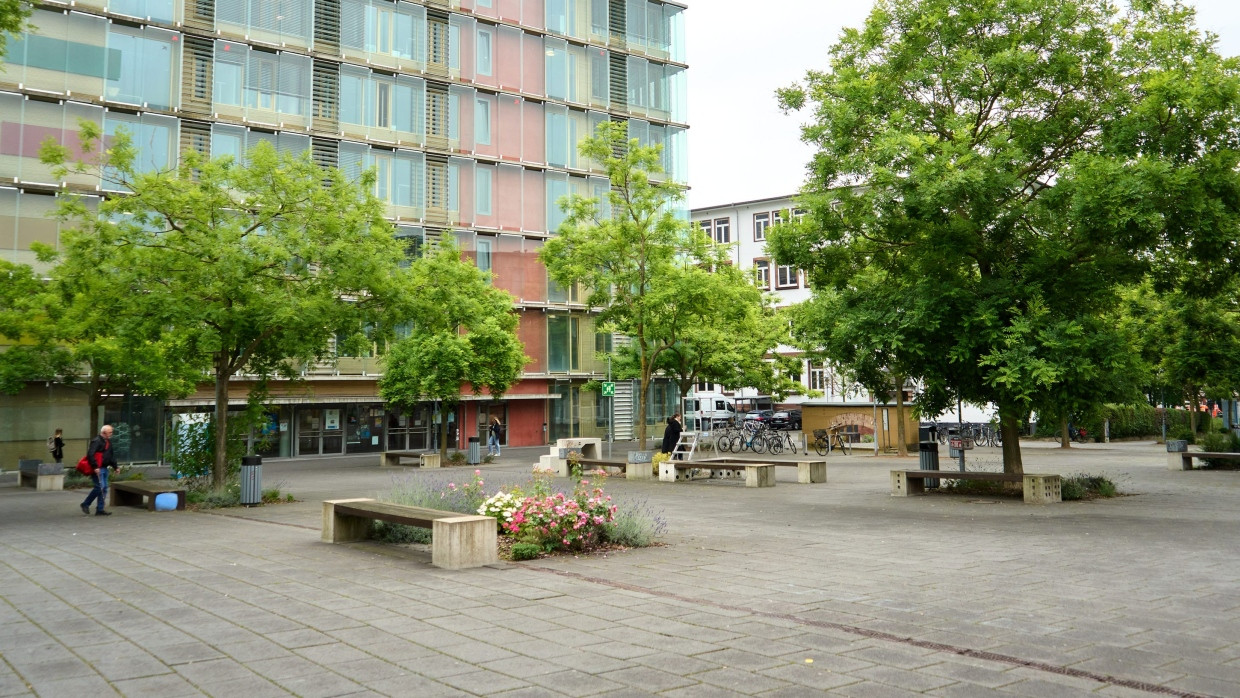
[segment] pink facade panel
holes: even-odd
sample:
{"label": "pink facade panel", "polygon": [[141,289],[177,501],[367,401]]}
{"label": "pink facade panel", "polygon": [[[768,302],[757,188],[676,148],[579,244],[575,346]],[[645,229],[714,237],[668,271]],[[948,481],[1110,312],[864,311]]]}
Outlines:
{"label": "pink facade panel", "polygon": [[545,96],[545,44],[542,37],[527,33],[522,35],[522,82],[523,92],[537,96]]}
{"label": "pink facade panel", "polygon": [[499,157],[504,160],[517,161],[522,161],[522,143],[523,99],[512,95],[500,95],[498,99],[499,112],[498,117],[498,131]]}
{"label": "pink facade panel", "polygon": [[520,166],[506,165],[499,165],[496,188],[496,205],[499,221],[499,228],[503,230],[520,231],[522,227],[522,196],[523,170]]}
{"label": "pink facade panel", "polygon": [[546,227],[545,212],[545,179],[543,171],[527,170],[524,172],[523,193],[523,229],[532,232],[545,232]]}
{"label": "pink facade panel", "polygon": [[523,105],[522,154],[524,162],[541,165],[546,163],[546,149],[545,145],[546,135],[544,108],[542,103],[533,101],[525,101]]}
{"label": "pink facade panel", "polygon": [[498,77],[498,84],[503,90],[522,92],[522,58],[523,34],[521,30],[509,27],[499,27],[498,38],[495,55],[495,72]]}

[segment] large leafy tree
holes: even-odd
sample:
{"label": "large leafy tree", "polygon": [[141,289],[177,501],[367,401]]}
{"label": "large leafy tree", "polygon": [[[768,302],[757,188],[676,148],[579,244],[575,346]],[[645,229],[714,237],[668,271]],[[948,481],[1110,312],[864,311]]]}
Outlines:
{"label": "large leafy tree", "polygon": [[[373,174],[353,182],[337,170],[320,169],[307,155],[278,154],[270,144],[260,144],[240,163],[229,157],[208,159],[188,151],[171,171],[143,171],[138,165],[133,141],[123,132],[111,138],[102,160],[71,162],[67,149],[50,144],[44,146],[43,158],[61,169],[95,169],[110,187],[126,193],[105,198],[94,211],[73,196],[64,197],[60,214],[77,228],[62,233],[61,279],[103,282],[126,299],[116,313],[85,320],[99,325],[124,327],[126,334],[177,347],[177,361],[206,368],[215,388],[213,487],[225,484],[229,383],[240,373],[264,377],[280,373],[294,375],[300,363],[326,356],[332,336],[354,336],[368,325],[384,327],[381,312],[409,294],[408,276],[399,267],[403,252],[384,218],[384,205],[372,195]],[[96,126],[83,123],[83,152],[92,152],[100,134]]]}
{"label": "large leafy tree", "polygon": [[[816,288],[848,289],[872,267],[905,285],[909,297],[929,299],[920,358],[908,368],[926,384],[918,403],[926,413],[944,409],[954,397],[997,404],[1004,437],[1004,470],[1021,473],[1018,419],[1035,405],[1045,405],[1051,386],[1072,377],[1068,367],[1079,358],[1045,343],[1055,333],[1023,332],[1016,324],[1038,307],[1041,328],[1096,316],[1115,301],[1115,289],[1150,272],[1172,284],[1186,257],[1194,258],[1192,282],[1205,287],[1236,272],[1240,202],[1237,62],[1217,56],[1211,40],[1195,31],[1192,11],[1168,0],[1138,0],[1122,13],[1108,0],[879,0],[861,30],[847,30],[833,49],[830,70],[808,73],[804,84],[780,91],[784,107],[814,109],[802,138],[817,148],[802,197],[809,216],[770,235],[770,245],[778,260],[805,268]],[[1021,364],[1028,356],[1038,356],[1042,364]]]}
{"label": "large leafy tree", "polygon": [[[696,383],[704,381],[736,388],[751,387],[779,398],[800,389],[800,384],[788,377],[799,370],[800,359],[776,353],[780,346],[792,343],[787,318],[775,308],[744,272],[728,264],[716,264],[714,268],[685,262],[668,268],[649,295],[651,309],[645,329],[655,352],[653,368],[674,380],[681,396],[687,395]],[[617,371],[621,377],[639,377],[641,362],[637,343],[616,349]]]}
{"label": "large leafy tree", "polygon": [[[381,396],[386,402],[409,409],[419,402],[435,400],[447,407],[455,406],[466,389],[480,395],[484,389],[494,398],[502,396],[521,376],[524,366],[529,360],[517,335],[518,318],[510,294],[491,286],[488,276],[460,254],[452,244],[442,243],[410,266],[415,286],[423,290],[404,304],[402,314],[409,324],[410,335],[394,343],[383,359],[384,373],[379,382]],[[440,446],[442,456],[447,456],[448,419],[441,419]]]}
{"label": "large leafy tree", "polygon": [[604,200],[573,195],[563,205],[568,215],[553,238],[541,249],[540,258],[554,281],[565,286],[580,283],[590,289],[589,304],[602,309],[599,319],[632,339],[637,360],[640,395],[638,402],[638,438],[643,444],[647,438],[646,406],[649,387],[661,354],[676,343],[656,329],[665,310],[662,294],[684,263],[710,263],[714,257],[709,239],[676,214],[672,206],[684,196],[680,187],[669,180],[661,181],[650,176],[663,172],[660,163],[661,147],[642,147],[636,139],[627,139],[627,125],[620,122],[603,122],[592,137],[584,139],[578,148],[583,156],[603,165],[612,186]]}
{"label": "large leafy tree", "polygon": [[7,43],[9,36],[19,34],[28,28],[27,21],[31,14],[33,7],[32,3],[27,0],[0,0],[0,59],[7,55]]}

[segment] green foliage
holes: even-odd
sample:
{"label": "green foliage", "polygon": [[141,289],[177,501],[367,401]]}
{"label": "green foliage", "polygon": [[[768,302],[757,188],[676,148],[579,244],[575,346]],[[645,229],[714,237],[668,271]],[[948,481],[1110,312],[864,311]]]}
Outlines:
{"label": "green foliage", "polygon": [[542,546],[535,543],[521,542],[513,543],[511,550],[511,556],[514,561],[518,561],[536,559],[542,552]]}
{"label": "green foliage", "polygon": [[32,9],[32,3],[27,0],[0,0],[0,57],[5,57],[8,48],[7,43],[11,35],[18,35],[29,28],[28,22]]}
{"label": "green foliage", "polygon": [[[556,236],[546,242],[538,257],[554,281],[565,288],[580,284],[589,289],[588,304],[601,309],[600,322],[633,339],[641,396],[647,396],[651,378],[662,354],[677,343],[677,336],[668,331],[684,329],[689,315],[680,315],[686,304],[667,305],[673,284],[692,275],[684,269],[701,262],[712,265],[723,261],[722,250],[715,249],[710,239],[676,215],[675,204],[684,196],[680,187],[671,181],[659,182],[651,177],[660,173],[661,146],[645,147],[627,135],[627,123],[606,121],[599,124],[593,136],[582,140],[579,149],[583,157],[603,165],[612,187],[599,199],[574,195],[559,203],[567,215]],[[646,399],[638,399],[638,440],[646,441]]]}
{"label": "green foliage", "polygon": [[[1143,368],[1128,347],[1134,335],[1107,314],[1118,303],[1117,289],[1150,276],[1164,287],[1179,286],[1191,293],[1228,284],[1240,270],[1235,232],[1240,222],[1240,154],[1234,135],[1240,125],[1240,72],[1236,60],[1221,58],[1194,24],[1192,10],[1169,0],[1146,0],[1123,9],[1108,0],[894,0],[877,5],[860,30],[847,30],[831,51],[831,65],[778,94],[783,107],[813,110],[802,138],[816,149],[801,200],[808,216],[770,231],[767,244],[778,263],[805,268],[815,291],[841,293],[840,313],[828,318],[878,334],[891,371],[920,378],[926,391],[917,399],[923,413],[934,414],[958,400],[997,404],[1005,434],[1029,411],[1077,413],[1106,400],[1128,401]],[[1021,472],[1019,442],[1004,439],[1004,470]],[[849,297],[860,289],[885,295],[882,306]],[[890,332],[873,319],[897,313]]]}
{"label": "green foliage", "polygon": [[[459,400],[463,385],[468,384],[476,395],[484,390],[497,399],[519,379],[528,357],[524,355],[524,346],[517,336],[518,319],[510,294],[490,285],[488,277],[449,243],[442,243],[433,252],[411,263],[410,274],[419,293],[403,300],[400,313],[412,326],[412,334],[394,344],[383,359],[384,373],[379,382],[380,395],[387,402],[407,409],[422,401],[436,400],[454,406]],[[447,456],[447,423],[441,425],[441,455]]]}
{"label": "green foliage", "polygon": [[992,481],[978,480],[943,479],[940,483],[940,490],[946,493],[980,496],[989,496],[1012,497],[1021,496],[1021,490],[1019,484]]}
{"label": "green foliage", "polygon": [[187,492],[187,501],[198,504],[199,509],[232,508],[241,506],[240,491],[239,485],[233,484],[222,489]]}
{"label": "green foliage", "polygon": [[1115,497],[1118,493],[1118,489],[1115,483],[1105,476],[1097,476],[1082,474],[1078,474],[1061,478],[1061,498],[1065,501],[1071,501]]}
{"label": "green foliage", "polygon": [[475,471],[470,480],[459,485],[454,481],[446,481],[437,477],[412,476],[394,482],[392,489],[380,496],[380,500],[403,505],[451,511],[467,514],[476,514],[479,508],[487,498],[483,488],[484,483],[479,471]]}
{"label": "green foliage", "polygon": [[432,533],[430,529],[376,520],[371,522],[370,538],[377,541],[392,544],[429,544],[432,540]]}
{"label": "green foliage", "polygon": [[142,171],[131,136],[122,131],[110,137],[104,152],[99,126],[82,121],[79,151],[48,143],[40,155],[62,179],[71,172],[91,171],[129,195],[104,198],[93,208],[77,196],[62,196],[59,216],[72,226],[61,234],[61,251],[43,250],[46,261],[60,261],[52,276],[66,289],[80,295],[106,298],[105,322],[82,312],[86,327],[102,326],[127,342],[120,349],[146,343],[161,346],[174,375],[209,368],[215,382],[218,432],[212,474],[213,487],[220,488],[227,481],[228,384],[237,373],[296,376],[299,363],[326,357],[332,336],[354,336],[367,326],[386,334],[394,324],[387,311],[410,292],[409,277],[399,266],[404,251],[384,217],[385,207],[373,194],[373,173],[356,180],[317,166],[308,155],[281,154],[264,141],[239,162],[228,156],[208,160],[191,150],[181,154],[178,166],[171,171]]}
{"label": "green foliage", "polygon": [[279,488],[262,489],[261,498],[262,503],[273,503],[281,501],[281,493]]}
{"label": "green foliage", "polygon": [[658,537],[667,531],[667,524],[661,512],[654,511],[646,500],[628,500],[619,504],[613,520],[603,530],[603,539],[607,542],[627,547],[648,547],[654,544]]}

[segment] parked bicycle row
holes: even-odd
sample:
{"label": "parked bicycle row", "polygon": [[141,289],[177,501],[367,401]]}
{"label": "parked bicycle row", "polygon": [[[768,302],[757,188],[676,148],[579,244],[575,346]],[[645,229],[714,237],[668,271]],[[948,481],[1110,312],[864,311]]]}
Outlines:
{"label": "parked bicycle row", "polygon": [[[794,454],[798,453],[798,449],[789,432],[773,428],[762,422],[754,421],[746,421],[739,426],[729,425],[715,437],[714,446],[718,453],[739,453],[750,451],[759,454],[768,452],[777,456],[785,451]],[[842,430],[814,429],[813,438],[807,445],[806,454],[811,447],[819,456],[824,456],[834,450],[847,455],[851,454],[852,446],[851,441]]]}
{"label": "parked bicycle row", "polygon": [[989,446],[1002,447],[1002,434],[998,425],[987,423],[973,423],[939,422],[934,425],[937,431],[938,444],[947,445],[950,438],[957,435],[972,439],[974,445],[981,447]]}

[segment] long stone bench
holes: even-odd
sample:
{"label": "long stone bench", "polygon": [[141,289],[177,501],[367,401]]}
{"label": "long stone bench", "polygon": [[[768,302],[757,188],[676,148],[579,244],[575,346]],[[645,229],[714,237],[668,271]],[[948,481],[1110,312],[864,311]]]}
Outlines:
{"label": "long stone bench", "polygon": [[985,481],[1022,483],[1024,503],[1035,504],[1057,503],[1062,501],[1060,476],[1052,474],[1014,474],[994,472],[927,470],[891,470],[892,496],[911,496],[925,493],[925,480],[930,479],[978,480]]}
{"label": "long stone bench", "polygon": [[687,461],[675,461],[669,460],[659,463],[659,480],[665,482],[673,482],[720,477],[724,473],[743,474],[746,487],[775,487],[775,464],[771,463],[742,462],[738,463],[710,463]]}
{"label": "long stone bench", "polygon": [[[823,460],[799,460],[797,461],[770,461],[771,466],[797,467],[797,482],[801,484],[810,484],[825,483],[827,479],[827,462]],[[715,458],[695,459],[690,463],[703,464],[699,467],[710,469],[716,464],[731,465],[742,465],[752,462],[741,459],[721,457]]]}
{"label": "long stone bench", "polygon": [[1192,470],[1194,466],[1192,462],[1193,458],[1202,459],[1240,461],[1240,453],[1223,452],[1183,451],[1181,452],[1172,452],[1168,453],[1168,468],[1171,470]]}
{"label": "long stone bench", "polygon": [[462,569],[498,563],[497,540],[498,521],[492,517],[401,505],[362,498],[358,499],[328,500],[323,502],[322,541],[336,543],[364,540],[369,536],[371,520],[379,520],[432,530],[432,565],[446,569]]}
{"label": "long stone bench", "polygon": [[110,480],[109,485],[109,506],[133,506],[144,507],[153,512],[156,508],[156,497],[161,494],[172,494],[176,496],[176,510],[184,511],[186,504],[186,490],[184,486],[172,480]]}
{"label": "long stone bench", "polygon": [[43,463],[37,460],[20,460],[19,465],[19,487],[30,487],[40,491],[63,491],[64,477],[64,464],[52,463]]}
{"label": "long stone bench", "polygon": [[381,459],[380,463],[380,467],[399,467],[402,459],[418,459],[418,466],[426,468],[437,468],[441,467],[441,455],[437,452],[413,451],[385,451],[380,454]]}

